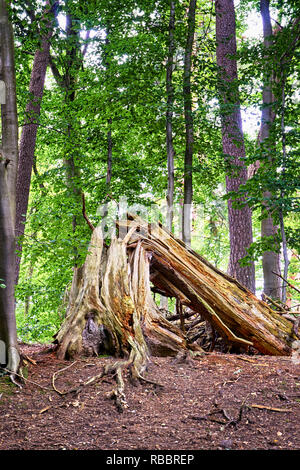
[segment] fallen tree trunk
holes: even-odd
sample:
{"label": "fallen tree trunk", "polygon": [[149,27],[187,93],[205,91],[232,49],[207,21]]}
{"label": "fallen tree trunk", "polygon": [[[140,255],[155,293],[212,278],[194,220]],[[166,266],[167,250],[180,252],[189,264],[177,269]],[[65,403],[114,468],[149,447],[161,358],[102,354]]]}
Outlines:
{"label": "fallen tree trunk", "polygon": [[202,315],[215,329],[219,334],[230,342],[252,346],[263,354],[278,355],[290,355],[292,351],[292,344],[297,338],[293,332],[293,327],[292,323],[272,309],[268,304],[259,299],[236,280],[217,269],[200,256],[177,239],[160,224],[153,224],[149,225],[134,217],[131,221],[119,222],[124,233],[124,225],[131,226],[135,223],[138,227],[128,243],[128,247],[134,247],[137,240],[141,240],[142,245],[151,258],[150,278],[154,285],[167,295],[179,297],[182,303]]}
{"label": "fallen tree trunk", "polygon": [[[124,404],[122,371],[125,367],[130,369],[132,379],[144,379],[143,375],[151,355],[176,355],[182,351],[203,352],[201,348],[188,340],[185,330],[165,318],[153,299],[152,288],[170,297],[175,297],[178,305],[189,307],[190,311],[200,314],[218,333],[230,343],[246,346],[252,346],[262,353],[274,355],[288,355],[292,354],[293,342],[297,340],[291,322],[277,313],[234,279],[214,267],[184,244],[159,224],[149,224],[137,217],[131,217],[129,221],[118,221],[119,233],[124,234],[123,238],[113,238],[109,247],[104,244],[100,228],[94,228],[87,257],[83,266],[75,270],[64,323],[56,336],[57,350],[59,358],[70,358],[80,354],[108,354],[121,358],[105,372],[115,373],[119,385],[116,395],[120,405]],[[179,312],[180,324],[184,327],[184,317],[180,306]]]}

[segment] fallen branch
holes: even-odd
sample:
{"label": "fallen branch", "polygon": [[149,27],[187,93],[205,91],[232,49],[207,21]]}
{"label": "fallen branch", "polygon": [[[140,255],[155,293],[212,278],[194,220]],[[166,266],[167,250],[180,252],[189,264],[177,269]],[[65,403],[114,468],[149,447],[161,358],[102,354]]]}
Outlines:
{"label": "fallen branch", "polygon": [[[198,315],[198,313],[196,312],[190,311],[183,314],[184,318],[187,319],[193,316]],[[167,317],[168,321],[174,321],[180,319],[180,314],[175,314]]]}
{"label": "fallen branch", "polygon": [[269,411],[280,412],[291,412],[294,411],[290,409],[278,408],[272,407],[261,405],[256,404],[252,404],[251,406],[252,408],[265,409]]}

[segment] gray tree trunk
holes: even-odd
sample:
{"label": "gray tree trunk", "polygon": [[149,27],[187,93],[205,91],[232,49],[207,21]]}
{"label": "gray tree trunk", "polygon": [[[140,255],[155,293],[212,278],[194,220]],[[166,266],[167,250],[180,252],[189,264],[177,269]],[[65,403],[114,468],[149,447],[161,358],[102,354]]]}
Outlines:
{"label": "gray tree trunk", "polygon": [[186,145],[184,163],[184,200],[182,224],[182,238],[185,244],[189,246],[191,245],[191,217],[193,190],[192,174],[193,160],[194,128],[193,124],[192,105],[191,80],[192,64],[192,50],[194,41],[195,29],[196,0],[190,0],[188,14],[188,29],[184,59],[184,74],[183,91],[184,105]]}
{"label": "gray tree trunk", "polygon": [[0,37],[1,51],[0,78],[5,84],[5,104],[1,104],[2,142],[0,157],[0,278],[5,287],[0,287],[0,340],[5,344],[6,356],[5,360],[7,368],[14,374],[18,370],[19,362],[19,356],[17,338],[15,312],[14,285],[15,247],[16,179],[18,159],[18,125],[16,99],[16,91],[14,57],[14,46],[13,31],[8,16],[7,4],[5,0],[0,0]]}
{"label": "gray tree trunk", "polygon": [[[112,173],[113,151],[112,128],[112,118],[110,117],[107,121],[108,128],[107,133],[107,158],[106,181],[106,190],[109,194],[111,185]],[[110,67],[109,55],[110,35],[110,25],[106,27],[105,49],[104,56],[104,60],[106,71],[106,77],[105,79],[108,83],[110,79],[110,73],[109,75]],[[107,201],[105,202],[102,213],[103,218],[102,223],[102,230],[105,235],[107,227],[108,205]],[[111,106],[111,98],[109,101],[110,108]]]}
{"label": "gray tree trunk", "polygon": [[166,226],[170,232],[172,232],[172,228],[174,212],[174,158],[173,133],[173,128],[172,124],[174,100],[174,91],[172,79],[174,62],[174,52],[175,48],[174,41],[175,17],[175,1],[170,0],[169,38],[169,43],[167,63],[166,78],[167,109],[166,114],[166,141],[167,155],[168,177],[167,200],[167,209]]}
{"label": "gray tree trunk", "polygon": [[[65,90],[65,102],[67,107],[72,105],[76,97],[76,85],[77,75],[82,63],[79,40],[79,31],[76,26],[76,21],[68,9],[66,17],[67,48],[66,52],[68,57],[66,67],[66,72],[63,78],[63,82]],[[79,219],[81,221],[81,202],[80,173],[76,159],[77,148],[76,145],[76,131],[72,115],[67,125],[67,139],[65,147],[65,151],[64,162],[66,170],[67,183],[70,193],[74,199],[74,205],[72,221],[72,226],[73,234],[75,234]],[[78,261],[78,251],[75,244],[73,248],[74,258],[73,264],[76,268]]]}
{"label": "gray tree trunk", "polygon": [[[168,180],[167,194],[166,199],[167,203],[166,226],[171,233],[173,230],[174,204],[174,157],[175,153],[173,143],[173,122],[174,90],[172,81],[174,62],[174,57],[175,45],[174,40],[175,18],[175,1],[170,0],[170,14],[168,32],[168,52],[166,72],[166,93],[167,99],[166,122],[166,144],[167,158]],[[160,307],[168,310],[168,299],[162,295],[160,298]]]}
{"label": "gray tree trunk", "polygon": [[[273,71],[271,67],[265,67],[265,71],[263,91],[263,97],[261,119],[260,144],[264,152],[268,153],[268,158],[271,163],[272,158],[271,128],[275,115],[272,107],[274,100],[272,91]],[[267,251],[263,253],[262,261],[264,280],[264,293],[274,299],[281,299],[281,282],[280,277],[275,274],[280,274],[280,252]],[[266,55],[268,55],[268,50],[272,44],[272,37],[273,33],[270,16],[269,4],[269,0],[260,0],[260,9],[263,26],[264,46]],[[270,237],[278,234],[278,227],[274,225],[272,214],[261,221],[261,237]],[[263,196],[266,200],[270,199],[272,195],[270,191],[264,191]],[[268,208],[266,201],[266,208]]]}
{"label": "gray tree trunk", "polygon": [[[226,188],[227,192],[238,191],[241,185],[247,181],[247,168],[244,163],[245,151],[240,108],[236,57],[236,42],[235,13],[233,0],[216,0],[216,19],[217,63],[219,70],[219,91],[222,122],[222,143],[227,165]],[[228,269],[228,273],[251,291],[255,293],[255,272],[254,263],[243,268],[238,261],[245,256],[249,247],[253,240],[252,233],[252,214],[250,209],[247,205],[240,209],[234,209],[232,199],[228,199],[228,213],[230,240],[230,257]]]}

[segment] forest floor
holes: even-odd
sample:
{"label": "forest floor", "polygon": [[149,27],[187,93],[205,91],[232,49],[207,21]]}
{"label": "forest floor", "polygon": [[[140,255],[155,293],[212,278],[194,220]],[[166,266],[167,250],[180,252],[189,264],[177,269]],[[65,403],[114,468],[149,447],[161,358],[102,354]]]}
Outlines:
{"label": "forest floor", "polygon": [[103,366],[114,359],[110,357],[90,358],[82,357],[75,362],[58,360],[53,350],[45,345],[23,345],[20,349],[25,358],[25,369],[27,380],[21,389],[12,384],[6,376],[0,378],[0,450],[213,450],[300,450],[300,361],[292,357],[253,356],[217,353],[208,353],[203,357],[181,362],[172,358],[153,358],[145,377],[163,386],[146,383],[135,385],[125,380],[125,390],[128,406],[121,414],[109,394],[115,386],[114,377],[106,377],[95,383],[80,387],[80,392],[68,392],[102,371]]}

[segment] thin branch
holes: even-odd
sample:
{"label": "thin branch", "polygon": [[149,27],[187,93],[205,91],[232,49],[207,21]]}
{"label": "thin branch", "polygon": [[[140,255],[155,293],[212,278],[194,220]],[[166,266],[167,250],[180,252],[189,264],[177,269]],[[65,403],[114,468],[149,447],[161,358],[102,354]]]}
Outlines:
{"label": "thin branch", "polygon": [[[284,63],[286,64],[288,60],[290,60],[299,42],[300,38],[300,33],[299,29],[300,17],[297,17],[294,22],[292,26],[296,29],[297,33],[292,43],[287,47],[285,51],[281,56],[279,61],[281,65]],[[298,32],[297,30],[298,27]],[[284,61],[285,58],[285,63]]]}
{"label": "thin branch", "polygon": [[95,229],[95,228],[89,219],[86,213],[85,200],[85,196],[83,192],[82,195],[82,213],[84,218],[87,222],[88,225],[93,232]]}
{"label": "thin branch", "polygon": [[300,289],[297,288],[288,281],[282,276],[279,274],[272,271],[273,273],[274,274],[282,279],[286,282],[288,286],[295,290],[299,293],[300,293]]}

